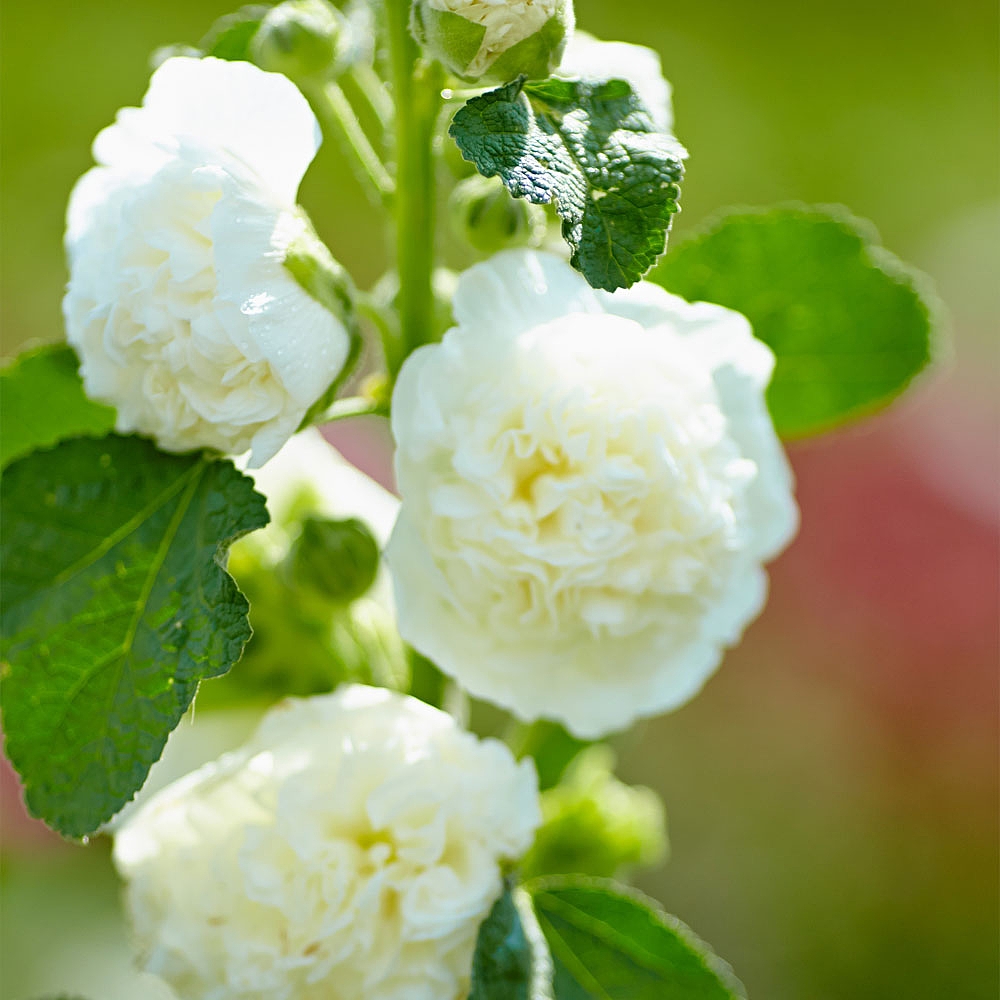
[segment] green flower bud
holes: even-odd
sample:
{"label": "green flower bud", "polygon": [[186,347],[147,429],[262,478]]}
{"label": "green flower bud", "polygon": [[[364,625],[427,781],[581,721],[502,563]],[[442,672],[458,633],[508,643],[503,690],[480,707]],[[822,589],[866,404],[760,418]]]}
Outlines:
{"label": "green flower bud", "polygon": [[498,178],[487,178],[477,175],[460,182],[452,193],[449,204],[450,219],[455,235],[481,253],[492,254],[508,247],[535,246],[540,244],[546,233],[546,217],[544,208],[522,199],[514,199]]}
{"label": "green flower bud", "polygon": [[360,597],[372,586],[377,572],[380,554],[378,544],[368,527],[358,519],[332,520],[315,517],[308,517],[303,520],[300,533],[289,553],[287,567],[295,584],[332,603],[346,604]]}
{"label": "green flower bud", "polygon": [[251,43],[251,54],[254,62],[265,70],[282,73],[295,81],[321,79],[333,75],[341,44],[342,14],[325,0],[287,0],[268,11]]}
{"label": "green flower bud", "polygon": [[412,17],[413,34],[430,56],[437,59],[451,72],[462,79],[483,83],[506,83],[522,75],[532,79],[544,78],[557,68],[574,25],[573,0],[502,0],[495,2],[480,0],[415,0]]}
{"label": "green flower bud", "polygon": [[534,846],[521,865],[525,877],[553,874],[578,873],[607,878],[619,877],[630,869],[658,864],[667,854],[667,844],[665,812],[659,796],[649,788],[625,785],[614,776],[614,752],[605,745],[595,745],[584,750],[569,767],[561,784],[542,794],[543,824],[538,832]]}

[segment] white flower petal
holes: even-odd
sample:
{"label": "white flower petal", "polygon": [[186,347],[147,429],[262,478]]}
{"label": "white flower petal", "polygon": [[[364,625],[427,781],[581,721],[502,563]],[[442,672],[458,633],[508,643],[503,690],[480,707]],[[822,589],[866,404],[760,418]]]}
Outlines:
{"label": "white flower petal", "polygon": [[497,254],[487,262],[473,266],[463,274],[455,293],[453,311],[457,324],[475,336],[484,336],[494,333],[504,335],[525,330],[570,313],[594,313],[602,311],[596,294],[581,275],[550,254],[510,249]]}
{"label": "white flower petal", "polygon": [[674,708],[694,694],[763,605],[767,582],[760,566],[793,534],[797,518],[787,465],[762,399],[774,360],[740,315],[716,306],[690,303],[647,285],[613,295],[592,293],[564,261],[536,253],[510,251],[472,269],[458,282],[459,326],[406,360],[392,400],[397,482],[404,502],[387,549],[402,636],[475,695],[504,705],[524,719],[555,718],[580,737],[595,738],[643,716]]}
{"label": "white flower petal", "polygon": [[123,109],[116,124],[103,131],[95,142],[94,157],[101,164],[127,169],[135,158],[151,155],[142,147],[148,145],[174,153],[180,143],[215,155],[219,159],[233,159],[251,171],[282,200],[293,203],[299,184],[322,141],[318,124],[303,95],[284,75],[262,71],[248,62],[205,58],[176,57],[166,60],[153,74],[141,109]]}
{"label": "white flower petal", "polygon": [[380,689],[348,686],[329,696],[283,702],[267,714],[253,737],[242,747],[160,791],[123,822],[115,836],[114,861],[127,883],[126,897],[144,970],[158,973],[186,1000],[390,1000],[428,996],[436,1000],[465,1000],[478,928],[502,889],[501,862],[516,860],[530,845],[541,818],[536,778],[531,761],[517,763],[506,746],[462,732],[451,717],[415,700]]}
{"label": "white flower petal", "polygon": [[340,372],[350,350],[350,337],[342,321],[312,298],[283,266],[286,253],[309,225],[294,205],[295,188],[316,147],[316,124],[306,102],[287,79],[243,63],[180,58],[166,61],[155,74],[143,108],[125,110],[96,143],[96,155],[108,165],[89,171],[72,191],[66,237],[71,276],[64,304],[68,340],[80,353],[82,378],[89,394],[116,407],[118,429],[151,435],[167,451],[209,448],[237,456],[250,449],[255,466],[273,456]]}
{"label": "white flower petal", "polygon": [[291,212],[271,217],[243,192],[218,202],[211,216],[211,228],[216,258],[217,294],[220,299],[234,303],[248,320],[246,342],[239,345],[244,351],[254,350],[265,360],[290,396],[305,409],[322,394],[346,360],[350,341],[343,323],[301,288],[283,265],[285,252],[309,225],[300,215]]}

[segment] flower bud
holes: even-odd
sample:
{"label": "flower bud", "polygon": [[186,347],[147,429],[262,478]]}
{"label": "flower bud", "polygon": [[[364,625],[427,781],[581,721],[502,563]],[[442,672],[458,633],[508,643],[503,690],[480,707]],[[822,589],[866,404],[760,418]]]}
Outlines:
{"label": "flower bud", "polygon": [[450,219],[455,234],[476,250],[486,254],[492,254],[509,247],[539,245],[546,232],[546,218],[544,208],[522,199],[513,199],[498,178],[487,178],[476,175],[461,182],[455,187],[449,203]]}
{"label": "flower bud", "polygon": [[251,52],[254,62],[265,70],[281,73],[296,81],[300,80],[322,78],[332,74],[337,59],[341,32],[341,15],[332,5],[323,0],[287,0],[267,12],[252,41]]}
{"label": "flower bud", "polygon": [[664,808],[657,794],[649,788],[627,786],[613,775],[615,760],[613,751],[607,746],[595,745],[582,752],[570,766],[561,784],[542,794],[543,824],[538,832],[535,844],[521,867],[525,876],[576,873],[609,878],[631,868],[656,864],[666,856],[667,844]]}
{"label": "flower bud", "polygon": [[547,77],[558,66],[574,24],[572,0],[417,0],[413,7],[412,28],[414,35],[432,57],[437,59],[453,74],[470,81],[504,83],[523,75],[532,80]]}
{"label": "flower bud", "polygon": [[287,565],[294,583],[333,603],[346,604],[362,596],[372,586],[378,569],[379,555],[378,543],[366,525],[356,518],[341,520],[308,517],[303,520],[300,533],[289,554]]}

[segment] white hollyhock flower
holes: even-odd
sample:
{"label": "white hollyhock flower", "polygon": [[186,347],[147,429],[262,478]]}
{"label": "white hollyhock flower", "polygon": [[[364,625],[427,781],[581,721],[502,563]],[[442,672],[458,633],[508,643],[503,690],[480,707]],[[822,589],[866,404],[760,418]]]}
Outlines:
{"label": "white hollyhock flower", "polygon": [[449,716],[418,701],[380,689],[352,685],[332,695],[284,702],[270,711],[247,745],[173,784],[154,797],[116,833],[113,860],[127,882],[126,896],[144,969],[162,977],[187,1000],[465,1000],[478,928],[502,890],[501,861],[519,858],[530,845],[540,818],[536,776],[530,760],[518,764],[504,744],[466,734]]}
{"label": "white hollyhock flower", "polygon": [[651,48],[622,42],[605,42],[586,32],[576,31],[569,42],[556,75],[561,77],[600,80],[621,79],[627,82],[649,111],[657,128],[668,133],[673,130],[672,88],[664,78],[659,54]]}
{"label": "white hollyhock flower", "polygon": [[118,431],[150,434],[166,450],[179,451],[205,447],[236,455],[252,448],[252,464],[259,465],[276,453],[342,369],[351,343],[345,324],[306,292],[283,264],[289,250],[307,243],[324,255],[295,201],[297,187],[320,142],[317,123],[305,99],[287,79],[242,62],[180,57],[167,60],[155,71],[141,108],[126,108],[96,139],[93,153],[99,165],[81,178],[70,197],[66,241],[71,275],[64,303],[68,339],[81,356],[81,372],[88,394],[116,406]]}
{"label": "white hollyhock flower", "polygon": [[622,728],[636,718],[675,708],[693,696],[765,602],[766,577],[760,565],[788,543],[797,521],[789,469],[766,409],[764,397],[774,358],[740,314],[706,303],[692,305],[648,283],[614,294],[594,291],[568,264],[553,255],[509,250],[463,274],[453,304],[458,325],[439,344],[422,347],[404,363],[391,408],[401,509],[388,549],[401,635],[475,695],[499,703],[527,720],[548,716],[585,739]]}

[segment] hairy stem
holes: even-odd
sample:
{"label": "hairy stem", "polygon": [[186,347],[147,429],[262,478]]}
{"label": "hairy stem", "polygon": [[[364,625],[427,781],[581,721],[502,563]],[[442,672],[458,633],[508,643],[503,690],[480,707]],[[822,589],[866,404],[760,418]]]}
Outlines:
{"label": "hairy stem", "polygon": [[367,102],[384,128],[389,128],[393,119],[394,107],[392,98],[378,74],[372,67],[361,62],[350,69],[349,74],[359,91],[365,98]]}
{"label": "hairy stem", "polygon": [[390,376],[395,377],[409,352],[432,339],[433,288],[432,281],[435,257],[435,166],[433,144],[437,114],[441,103],[442,72],[439,66],[427,64],[420,59],[418,48],[409,31],[409,0],[386,0],[385,11],[390,53],[391,82],[395,107],[395,143],[397,196],[395,200],[396,264],[399,280],[399,332],[385,341],[386,359]]}

